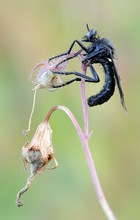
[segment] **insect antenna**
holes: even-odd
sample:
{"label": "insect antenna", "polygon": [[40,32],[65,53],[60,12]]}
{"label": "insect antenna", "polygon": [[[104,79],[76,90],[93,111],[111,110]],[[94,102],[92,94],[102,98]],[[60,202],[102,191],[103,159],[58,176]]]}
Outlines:
{"label": "insect antenna", "polygon": [[86,24],[87,30],[90,31],[88,24]]}

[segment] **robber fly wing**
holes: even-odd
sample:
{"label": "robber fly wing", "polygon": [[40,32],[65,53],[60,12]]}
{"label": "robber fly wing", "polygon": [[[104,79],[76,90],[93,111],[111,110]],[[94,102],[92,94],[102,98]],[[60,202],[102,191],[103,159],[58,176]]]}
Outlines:
{"label": "robber fly wing", "polygon": [[120,79],[120,77],[117,70],[115,63],[113,59],[113,57],[111,54],[111,59],[113,66],[114,74],[118,88],[120,96],[122,106],[124,110],[126,115],[127,115],[127,109],[125,104],[124,95],[121,84]]}

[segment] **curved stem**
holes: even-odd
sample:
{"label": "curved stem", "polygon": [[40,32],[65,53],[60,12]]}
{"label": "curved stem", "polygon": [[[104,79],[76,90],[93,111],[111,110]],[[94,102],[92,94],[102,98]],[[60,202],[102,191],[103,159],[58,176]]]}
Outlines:
{"label": "curved stem", "polygon": [[88,145],[88,141],[84,134],[83,133],[77,121],[72,113],[67,107],[63,106],[54,106],[54,107],[50,109],[45,119],[45,121],[48,121],[52,113],[56,110],[63,110],[68,116],[71,120],[74,126],[75,127],[82,144],[86,157],[90,171],[93,183],[98,200],[104,212],[107,217],[108,220],[116,220],[116,218],[111,209],[105,197],[101,186],[99,180],[94,163],[93,161],[91,152]]}

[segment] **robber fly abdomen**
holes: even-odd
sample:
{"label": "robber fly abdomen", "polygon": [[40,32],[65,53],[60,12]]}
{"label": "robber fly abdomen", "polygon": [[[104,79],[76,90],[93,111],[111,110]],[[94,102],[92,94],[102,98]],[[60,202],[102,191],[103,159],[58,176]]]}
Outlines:
{"label": "robber fly abdomen", "polygon": [[88,98],[87,102],[90,107],[103,104],[105,102],[107,102],[114,93],[115,89],[115,81],[114,74],[112,66],[112,64],[109,60],[105,59],[101,59],[103,60],[100,60],[100,64],[103,66],[105,74],[105,80],[104,85],[100,92],[95,95],[92,96]]}

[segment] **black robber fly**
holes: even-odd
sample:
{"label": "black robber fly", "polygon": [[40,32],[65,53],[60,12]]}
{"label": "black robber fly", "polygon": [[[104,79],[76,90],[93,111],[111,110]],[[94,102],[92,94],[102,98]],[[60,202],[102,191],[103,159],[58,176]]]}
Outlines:
{"label": "black robber fly", "polygon": [[[120,78],[115,64],[114,59],[115,50],[112,44],[108,39],[99,37],[96,30],[92,29],[89,29],[89,27],[87,24],[87,29],[88,31],[87,35],[83,37],[81,41],[77,40],[74,40],[71,45],[68,51],[67,52],[56,56],[49,59],[50,60],[66,55],[70,54],[72,49],[76,42],[79,46],[81,50],[78,51],[73,55],[67,58],[58,64],[59,66],[59,64],[68,60],[72,59],[80,54],[80,53],[83,54],[84,58],[81,63],[86,63],[90,70],[92,75],[92,77],[90,77],[78,72],[54,72],[54,74],[70,75],[74,75],[76,76],[74,79],[53,87],[57,88],[60,87],[67,85],[75,81],[81,81],[81,78],[84,78],[86,82],[97,83],[100,81],[100,80],[93,66],[95,64],[101,64],[104,70],[105,76],[105,81],[103,87],[99,93],[88,98],[87,102],[90,107],[103,104],[103,103],[108,101],[114,93],[115,87],[115,83],[117,83],[118,88],[122,105],[125,111],[126,111],[125,101],[124,100],[124,96],[121,85],[120,80]],[[81,42],[90,43],[90,46],[87,47]]]}

